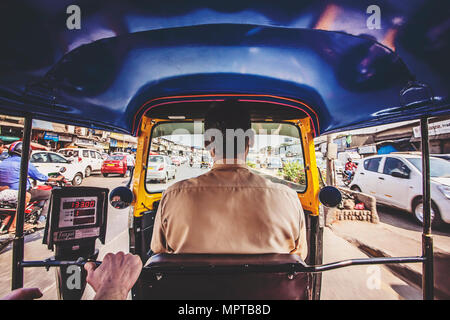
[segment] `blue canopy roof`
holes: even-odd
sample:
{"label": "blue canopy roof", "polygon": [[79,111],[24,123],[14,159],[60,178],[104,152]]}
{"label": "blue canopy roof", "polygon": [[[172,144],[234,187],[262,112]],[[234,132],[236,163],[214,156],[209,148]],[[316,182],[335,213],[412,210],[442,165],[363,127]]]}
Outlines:
{"label": "blue canopy roof", "polygon": [[[416,118],[421,115],[449,114],[449,29],[444,27],[450,22],[443,3],[430,19],[425,13],[438,7],[437,1],[411,1],[408,8],[396,6],[393,1],[384,1],[381,6],[382,29],[368,29],[366,10],[371,1],[304,1],[298,4],[291,1],[279,1],[276,6],[270,1],[231,2],[211,4],[206,1],[179,1],[150,3],[113,1],[72,1],[5,1],[0,4],[0,23],[4,46],[0,54],[0,109],[4,112],[17,115],[29,113],[36,118],[134,134],[142,115],[153,107],[187,102],[220,100],[232,96],[245,101],[269,103],[298,109],[311,118],[316,134]],[[414,78],[432,88],[433,104],[415,90],[409,90],[402,100],[399,93]],[[81,30],[68,30],[66,7],[74,3],[81,8]]]}

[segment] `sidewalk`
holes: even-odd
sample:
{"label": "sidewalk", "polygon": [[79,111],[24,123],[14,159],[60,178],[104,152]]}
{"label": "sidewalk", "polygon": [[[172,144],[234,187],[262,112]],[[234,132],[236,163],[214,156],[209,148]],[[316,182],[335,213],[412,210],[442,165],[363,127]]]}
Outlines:
{"label": "sidewalk", "polygon": [[[334,234],[346,240],[371,257],[390,257],[421,256],[421,235],[416,231],[407,230],[383,223],[376,224],[360,221],[340,221],[334,223],[329,227]],[[435,262],[434,268],[435,284],[435,297],[441,299],[450,299],[450,281],[449,277],[450,263],[450,246],[447,236],[433,235],[434,244]],[[421,288],[422,263],[414,263],[412,264],[396,264],[388,265],[388,268],[404,280]]]}

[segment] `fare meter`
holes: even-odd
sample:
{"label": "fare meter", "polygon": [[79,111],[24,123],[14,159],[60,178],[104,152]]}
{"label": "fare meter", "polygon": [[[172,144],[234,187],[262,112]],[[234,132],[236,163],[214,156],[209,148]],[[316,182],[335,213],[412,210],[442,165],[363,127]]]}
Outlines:
{"label": "fare meter", "polygon": [[[105,188],[89,187],[64,187],[57,189],[53,189],[49,209],[43,241],[51,251],[55,251],[55,260],[62,261],[78,261],[97,260],[98,252],[95,247],[96,239],[99,239],[104,245],[106,232],[108,201],[109,190]],[[60,298],[66,300],[78,300],[82,298],[86,283],[86,272],[83,267],[73,265],[69,266],[64,265],[57,268],[57,285]]]}
{"label": "fare meter", "polygon": [[44,243],[47,244],[49,249],[53,250],[53,246],[77,246],[86,242],[91,242],[98,238],[103,244],[105,239],[106,229],[108,203],[107,202],[109,190],[104,188],[90,187],[69,187],[65,188],[57,189],[52,190],[52,194],[44,239]]}

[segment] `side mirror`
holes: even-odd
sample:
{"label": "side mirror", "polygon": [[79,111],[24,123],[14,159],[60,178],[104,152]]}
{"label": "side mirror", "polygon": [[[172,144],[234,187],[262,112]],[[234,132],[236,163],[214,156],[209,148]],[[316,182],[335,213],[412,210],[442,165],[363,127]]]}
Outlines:
{"label": "side mirror", "polygon": [[129,188],[122,186],[116,188],[111,191],[109,197],[109,201],[111,205],[112,206],[117,209],[125,209],[129,207],[133,201],[134,200],[134,196],[132,191]]}
{"label": "side mirror", "polygon": [[394,177],[406,179],[409,179],[409,173],[397,171],[393,171],[392,173],[391,171],[391,175]]}
{"label": "side mirror", "polygon": [[74,159],[72,158],[68,158],[67,161],[68,163],[72,163]]}
{"label": "side mirror", "polygon": [[324,206],[332,208],[337,206],[341,203],[342,199],[342,195],[340,191],[335,187],[331,186],[326,186],[320,190],[319,195],[319,200]]}

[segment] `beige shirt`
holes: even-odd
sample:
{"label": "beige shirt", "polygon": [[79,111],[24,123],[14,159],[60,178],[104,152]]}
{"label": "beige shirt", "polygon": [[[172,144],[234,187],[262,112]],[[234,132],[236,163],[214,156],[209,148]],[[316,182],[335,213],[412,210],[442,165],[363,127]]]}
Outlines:
{"label": "beige shirt", "polygon": [[304,260],[307,255],[306,231],[304,213],[296,192],[288,187],[281,184],[274,183],[250,171],[245,165],[215,164],[212,170],[198,177],[178,182],[168,188],[163,194],[156,216],[151,246],[153,253],[190,253],[237,254],[291,253],[300,255]]}

